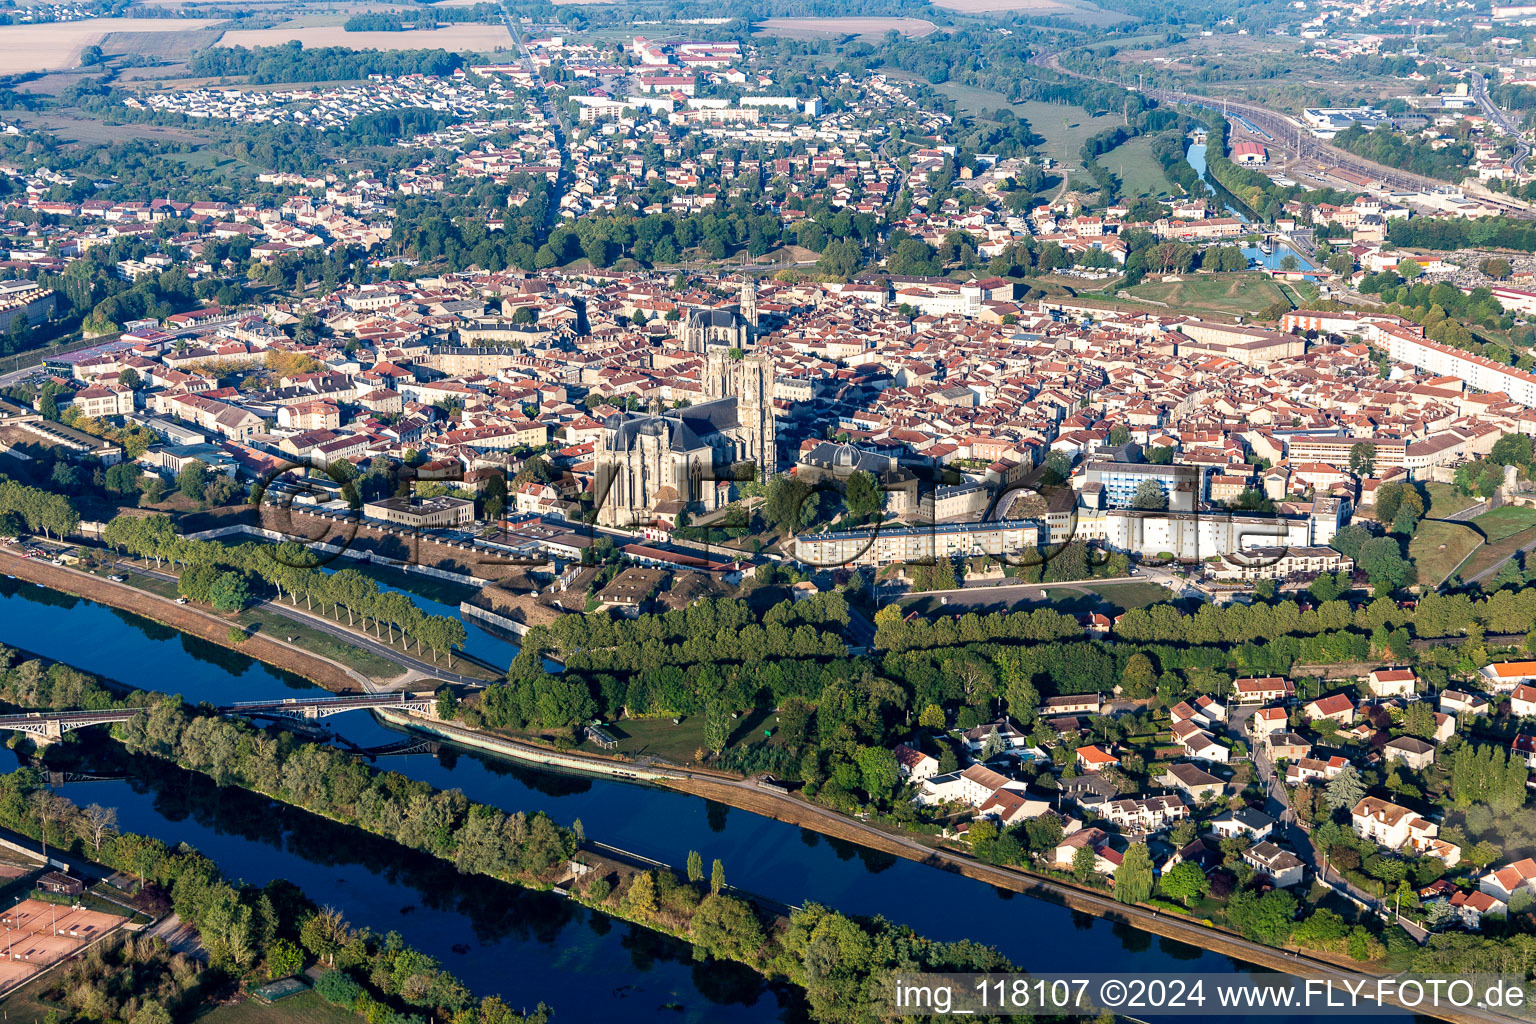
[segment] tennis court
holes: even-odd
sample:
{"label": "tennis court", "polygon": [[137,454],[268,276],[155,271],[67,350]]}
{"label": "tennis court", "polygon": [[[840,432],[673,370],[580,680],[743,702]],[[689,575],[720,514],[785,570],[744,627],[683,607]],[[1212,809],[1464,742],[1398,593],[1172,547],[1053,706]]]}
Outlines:
{"label": "tennis court", "polygon": [[0,991],[7,990],[108,932],[122,921],[121,917],[97,911],[64,906],[29,899],[0,914]]}

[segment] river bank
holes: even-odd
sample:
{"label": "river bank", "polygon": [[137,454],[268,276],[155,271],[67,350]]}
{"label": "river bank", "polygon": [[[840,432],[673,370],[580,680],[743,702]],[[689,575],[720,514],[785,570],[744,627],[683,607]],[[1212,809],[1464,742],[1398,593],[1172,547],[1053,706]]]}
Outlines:
{"label": "river bank", "polygon": [[0,547],[0,571],[22,580],[138,615],[205,641],[232,650],[308,680],[332,692],[347,692],[370,683],[365,677],[342,664],[305,651],[276,638],[254,633],[237,645],[228,638],[231,622],[216,614],[132,587],[76,570],[21,556],[11,549]]}
{"label": "river bank", "polygon": [[[538,748],[542,762],[523,761],[449,743],[437,755],[412,755],[395,762],[411,777],[511,809],[542,809],[563,821],[585,820],[589,831],[661,863],[681,864],[690,848],[724,858],[734,878],[790,906],[816,902],[864,915],[882,915],[913,925],[925,934],[991,943],[1035,970],[1070,970],[1088,957],[1106,969],[1133,973],[1194,969],[1229,971],[1281,955],[1266,946],[1234,963],[1198,924],[1172,932],[1141,923],[1127,924],[1126,909],[1109,901],[1080,910],[1061,897],[1014,902],[1018,893],[1037,894],[1001,870],[982,865],[966,870],[935,862],[933,849],[885,852],[892,836],[838,830],[868,828],[853,818],[821,818],[822,827],[794,824],[821,810],[802,801],[769,809],[754,786],[705,772],[691,786],[649,785],[591,770],[597,760],[555,751],[576,761],[576,771],[549,763],[550,748]],[[238,652],[205,644],[183,633],[177,646],[174,632],[147,620],[20,583],[0,580],[9,625],[0,638],[84,667],[162,692],[185,689],[192,701],[269,697],[275,688],[308,686]],[[333,720],[362,746],[398,741],[399,731],[361,713]],[[1045,947],[1021,937],[1046,933],[1056,938]],[[87,650],[71,646],[78,635],[95,638]],[[991,907],[982,917],[956,909]],[[726,821],[733,806],[751,812]],[[947,867],[947,871],[926,872],[922,865]],[[173,826],[166,826],[167,837],[183,835]],[[105,783],[116,794],[123,784]]]}
{"label": "river bank", "polygon": [[688,769],[644,767],[586,754],[555,751],[391,709],[378,709],[379,718],[403,728],[429,733],[443,740],[558,769],[595,773],[622,780],[660,785],[943,870],[1168,938],[1187,942],[1273,970],[1305,976],[1334,973],[1350,977],[1366,975],[1354,962],[1334,961],[1297,948],[1275,949],[1172,913],[1119,903],[1097,892],[1024,871],[987,864],[959,852],[886,831],[792,795],[764,788],[746,780],[713,779]]}

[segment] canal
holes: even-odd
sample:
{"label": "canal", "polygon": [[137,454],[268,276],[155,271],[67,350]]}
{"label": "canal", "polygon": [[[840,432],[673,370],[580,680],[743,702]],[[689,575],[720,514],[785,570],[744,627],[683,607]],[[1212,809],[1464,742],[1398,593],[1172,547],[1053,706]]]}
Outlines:
{"label": "canal", "polygon": [[[673,864],[683,864],[690,849],[723,861],[732,883],[792,905],[814,900],[853,914],[882,915],[938,940],[970,939],[992,945],[1029,970],[1148,972],[1254,970],[1225,956],[1141,932],[793,826],[670,790],[537,770],[482,754],[442,752],[379,759],[380,766],[509,810],[542,810],[564,824],[580,817],[589,837]],[[443,894],[442,883],[420,884],[431,872],[379,867],[410,859],[393,845],[376,857],[362,849],[317,849],[302,829],[267,827],[265,810],[232,822],[207,784],[192,779],[176,784],[84,783],[64,790],[77,802],[119,807],[123,827],[195,845],[233,875],[255,883],[287,877],[358,924],[401,930],[410,942],[441,959],[479,992],[500,991],[515,1006],[548,1001],[568,1020],[621,1012],[627,1020],[676,1019],[676,1005],[707,1018],[716,998],[742,999],[750,987],[735,982],[727,995],[701,984],[691,963],[636,953],[653,939],[554,897],[499,893],[493,909]],[[0,641],[136,686],[180,694],[187,700],[217,702],[292,695],[312,685],[243,656],[126,613],[16,581],[0,579]],[[344,737],[364,747],[389,742],[401,735],[362,712],[328,719]],[[773,993],[757,990],[750,1005],[737,1000],[726,1014],[732,1020],[772,1019],[781,1011]],[[492,913],[501,926],[486,928],[481,912]]]}

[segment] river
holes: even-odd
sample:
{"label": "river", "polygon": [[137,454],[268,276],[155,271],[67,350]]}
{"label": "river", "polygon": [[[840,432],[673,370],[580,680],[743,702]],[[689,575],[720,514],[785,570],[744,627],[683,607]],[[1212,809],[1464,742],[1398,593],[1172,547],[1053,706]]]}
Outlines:
{"label": "river", "polygon": [[[1186,159],[1213,197],[1224,206],[1225,210],[1246,225],[1252,224],[1250,218],[1232,194],[1209,175],[1206,160],[1207,147],[1203,144],[1191,144],[1186,153]],[[1255,246],[1242,246],[1241,251],[1253,264],[1271,270],[1280,270],[1288,256],[1295,256],[1297,269],[1308,271],[1316,269],[1315,264],[1299,251],[1277,239],[1270,252],[1266,253],[1262,248]],[[1254,231],[1260,230],[1262,226],[1255,226]]]}
{"label": "river", "polygon": [[[1254,970],[1225,956],[1154,936],[932,868],[671,790],[537,770],[484,755],[446,751],[439,756],[423,754],[381,759],[378,765],[510,810],[544,810],[563,824],[581,818],[588,836],[668,863],[682,864],[691,849],[722,860],[732,883],[791,905],[815,900],[849,913],[885,916],[933,938],[987,942],[1028,969],[1145,972]],[[273,832],[259,813],[241,830],[214,809],[190,814],[186,808],[220,804],[191,781],[157,791],[122,782],[72,784],[64,791],[78,802],[118,806],[124,827],[195,845],[233,876],[259,883],[286,877],[359,924],[400,929],[409,941],[442,960],[480,992],[499,991],[516,1007],[546,1000],[568,1021],[621,1013],[626,1020],[677,1019],[676,1002],[688,1019],[705,1019],[722,994],[700,980],[691,964],[637,954],[651,938],[550,896],[497,894],[493,909],[444,896],[428,871],[381,870],[363,849],[320,849],[287,826]],[[288,695],[312,684],[125,612],[0,578],[0,641],[136,686],[180,694],[189,701],[225,702]],[[398,739],[400,734],[361,712],[328,719],[343,736],[365,747]],[[731,1004],[730,1020],[774,1019],[780,1011],[774,994],[758,990],[752,1005]],[[390,846],[389,860],[403,864],[410,856]],[[499,927],[486,928],[481,914],[490,913]]]}

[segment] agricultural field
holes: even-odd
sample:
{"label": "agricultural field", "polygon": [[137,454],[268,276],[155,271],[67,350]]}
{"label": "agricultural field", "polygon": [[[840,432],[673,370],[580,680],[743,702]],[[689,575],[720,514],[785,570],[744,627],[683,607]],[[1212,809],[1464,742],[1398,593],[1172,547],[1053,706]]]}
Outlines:
{"label": "agricultural field", "polygon": [[938,30],[938,26],[927,20],[903,17],[825,17],[821,18],[772,18],[752,24],[753,34],[780,36],[788,38],[813,38],[829,36],[837,37],[850,35],[877,38],[889,31],[895,31],[904,36],[916,38],[928,35]]}
{"label": "agricultural field", "polygon": [[1256,313],[1275,302],[1285,298],[1279,287],[1260,273],[1247,272],[1204,275],[1183,275],[1178,278],[1144,282],[1129,290],[1128,294],[1138,299],[1163,304],[1181,311],[1197,311],[1246,316]]}
{"label": "agricultural field", "polygon": [[0,34],[0,73],[11,74],[71,68],[78,65],[81,52],[88,46],[101,44],[108,35],[135,34],[165,35],[165,46],[181,47],[180,52],[188,52],[189,40],[195,43],[203,34],[202,30],[219,23],[210,19],[104,18],[71,22],[7,26]]}
{"label": "agricultural field", "polygon": [[274,28],[239,30],[224,33],[217,45],[224,47],[244,46],[248,48],[282,45],[296,40],[305,48],[338,46],[361,50],[367,49],[388,50],[437,49],[465,52],[492,52],[511,49],[514,44],[502,26],[476,23],[449,24],[435,29],[418,29],[397,32],[385,31],[346,32],[341,24],[307,24],[301,19]]}
{"label": "agricultural field", "polygon": [[1463,524],[1424,519],[1409,544],[1409,558],[1418,567],[1419,584],[1427,588],[1435,588],[1483,545],[1482,539],[1473,529]]}
{"label": "agricultural field", "polygon": [[1091,25],[1108,25],[1123,21],[1133,20],[1130,16],[1106,10],[1084,0],[933,0],[935,6],[964,14],[1021,14],[1038,17],[1056,17]]}
{"label": "agricultural field", "polygon": [[1496,543],[1536,525],[1536,509],[1518,506],[1503,506],[1472,519],[1471,523],[1481,530],[1490,543]]}

